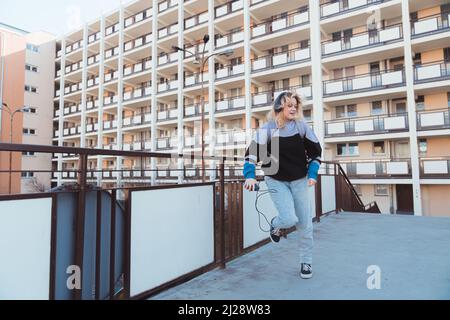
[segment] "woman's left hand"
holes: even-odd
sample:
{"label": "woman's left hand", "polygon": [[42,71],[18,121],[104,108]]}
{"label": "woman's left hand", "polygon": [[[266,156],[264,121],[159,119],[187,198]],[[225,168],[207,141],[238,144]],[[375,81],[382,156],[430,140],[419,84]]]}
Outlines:
{"label": "woman's left hand", "polygon": [[317,183],[317,181],[313,179],[309,179],[308,182],[308,186],[311,187],[316,185]]}

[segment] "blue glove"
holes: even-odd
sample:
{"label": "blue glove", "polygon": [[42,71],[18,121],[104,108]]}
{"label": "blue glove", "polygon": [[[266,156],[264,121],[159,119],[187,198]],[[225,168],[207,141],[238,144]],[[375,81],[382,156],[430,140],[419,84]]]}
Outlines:
{"label": "blue glove", "polygon": [[256,167],[254,164],[247,162],[244,165],[243,174],[245,179],[256,179],[255,169]]}
{"label": "blue glove", "polygon": [[318,180],[318,172],[320,168],[320,164],[319,162],[314,160],[309,163],[308,170],[308,179],[312,179],[316,181]]}

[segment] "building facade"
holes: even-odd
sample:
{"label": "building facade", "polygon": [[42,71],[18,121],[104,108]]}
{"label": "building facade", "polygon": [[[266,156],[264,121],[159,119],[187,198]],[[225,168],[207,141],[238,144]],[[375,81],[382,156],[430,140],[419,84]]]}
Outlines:
{"label": "building facade", "polygon": [[[30,33],[14,27],[0,23],[0,45],[1,49],[0,76],[0,97],[3,107],[1,111],[1,141],[8,144],[11,140],[15,143],[49,145],[52,140],[52,125],[54,86],[54,67],[55,37],[43,32]],[[51,155],[28,153],[23,154],[13,153],[11,157],[11,167],[13,171],[23,171],[11,173],[7,172],[1,173],[0,193],[6,193],[35,192],[48,190],[51,185],[51,174],[35,172],[30,170],[51,170]],[[0,170],[9,171],[10,163],[8,153],[1,153],[0,158]]]}
{"label": "building facade", "polygon": [[[291,1],[285,0],[219,1],[211,0],[163,1],[142,0],[129,3],[87,24],[82,28],[57,40],[55,54],[53,144],[63,146],[184,153],[201,151],[201,124],[202,96],[205,100],[206,151],[211,155],[224,154],[243,157],[250,132],[266,121],[266,116],[277,93],[287,89],[298,92],[303,98],[304,115],[324,145],[324,159],[340,162],[364,200],[368,202],[376,200],[383,212],[423,215],[450,215],[450,200],[443,195],[450,194],[450,9],[448,1],[383,0]],[[90,180],[100,185],[108,182],[131,183],[166,181],[181,181],[198,174],[199,163],[186,164],[179,160],[169,161],[133,159],[118,157],[91,157],[88,161]],[[76,178],[77,159],[67,155],[57,155],[53,160],[53,171],[64,171],[53,175],[53,184],[58,185]],[[208,62],[203,70],[198,61],[205,47]],[[234,50],[231,56],[216,55],[226,50]],[[203,46],[204,35],[209,35],[209,42]],[[214,177],[216,172],[208,170],[207,175]]]}

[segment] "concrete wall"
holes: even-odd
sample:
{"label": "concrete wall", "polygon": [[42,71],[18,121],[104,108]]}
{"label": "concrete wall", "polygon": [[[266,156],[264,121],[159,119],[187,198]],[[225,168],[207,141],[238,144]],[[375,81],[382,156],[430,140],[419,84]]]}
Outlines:
{"label": "concrete wall", "polygon": [[425,216],[443,216],[450,217],[450,185],[421,185],[422,195],[422,204],[423,212]]}

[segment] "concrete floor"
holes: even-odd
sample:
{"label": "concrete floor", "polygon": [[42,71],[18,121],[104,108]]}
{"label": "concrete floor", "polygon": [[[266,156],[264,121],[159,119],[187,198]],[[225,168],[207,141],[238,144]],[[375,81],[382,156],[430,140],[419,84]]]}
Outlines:
{"label": "concrete floor", "polygon": [[[269,244],[228,264],[226,270],[215,270],[152,298],[154,299],[219,300],[255,300],[364,299],[450,299],[450,218],[442,218],[344,213],[323,218],[321,223],[315,225],[314,276],[311,280],[304,280],[299,277],[299,265],[297,247],[297,233],[292,234],[278,244]],[[372,265],[380,266],[381,274],[381,289],[368,290],[367,281],[371,274],[367,274],[367,268]]]}

